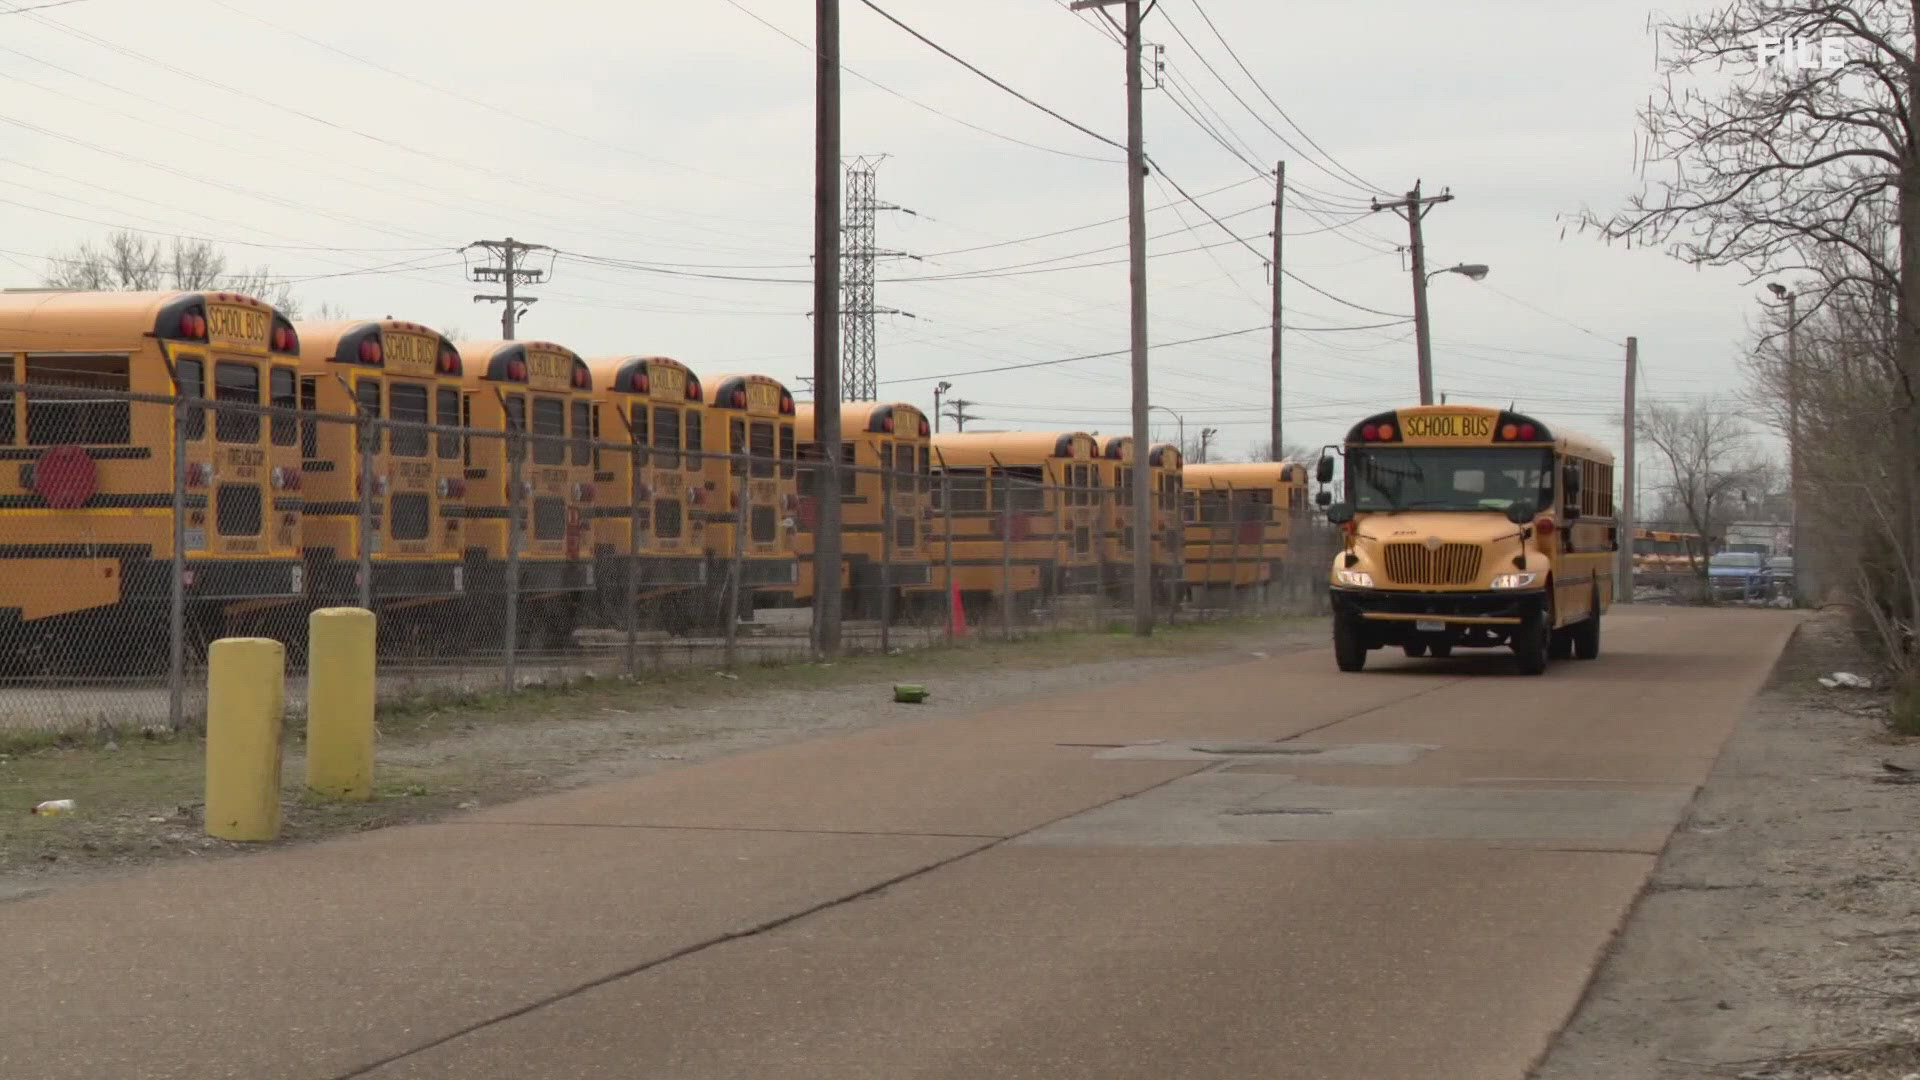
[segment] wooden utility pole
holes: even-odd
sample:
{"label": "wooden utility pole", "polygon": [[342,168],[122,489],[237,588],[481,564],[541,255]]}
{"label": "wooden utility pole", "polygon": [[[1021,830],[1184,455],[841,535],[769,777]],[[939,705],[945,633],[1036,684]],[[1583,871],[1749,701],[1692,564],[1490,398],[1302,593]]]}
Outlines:
{"label": "wooden utility pole", "polygon": [[839,0],[816,0],[816,124],[813,343],[815,440],[827,470],[823,481],[815,486],[816,505],[815,546],[814,646],[821,656],[837,656],[841,641],[841,592],[842,532],[842,467],[839,320],[841,217],[841,156]]}
{"label": "wooden utility pole", "polygon": [[1142,96],[1143,92],[1141,0],[1072,0],[1072,11],[1121,3],[1125,9],[1124,32],[1128,128],[1127,152],[1130,256],[1132,436],[1135,449],[1133,467],[1133,524],[1136,540],[1132,553],[1133,604],[1136,636],[1150,636],[1153,630],[1152,577],[1153,545],[1145,539],[1152,536],[1153,499],[1149,459],[1149,378],[1147,334],[1146,251],[1144,182],[1146,169],[1143,141]]}
{"label": "wooden utility pole", "polygon": [[500,302],[504,304],[501,323],[504,340],[515,340],[517,318],[525,313],[521,306],[533,304],[539,298],[517,293],[516,288],[520,283],[538,283],[544,276],[545,271],[521,267],[520,255],[531,252],[552,250],[548,246],[518,242],[512,236],[501,240],[482,240],[474,242],[467,247],[486,249],[500,258],[500,266],[473,267],[471,271],[474,281],[498,282],[502,287],[501,294],[482,294],[474,296],[474,302]]}
{"label": "wooden utility pole", "polygon": [[1427,276],[1421,222],[1432,205],[1452,200],[1453,196],[1445,191],[1437,196],[1421,197],[1419,180],[1403,199],[1384,203],[1374,199],[1372,210],[1393,209],[1409,223],[1416,334],[1419,392],[1421,405],[1433,404],[1430,336],[1427,300]]}
{"label": "wooden utility pole", "polygon": [[1278,462],[1284,460],[1283,441],[1282,296],[1283,274],[1283,248],[1282,229],[1286,162],[1279,161],[1276,170],[1276,191],[1274,210],[1272,275],[1271,380],[1270,461]]}
{"label": "wooden utility pole", "polygon": [[1631,603],[1633,596],[1633,539],[1636,526],[1634,493],[1635,467],[1637,337],[1627,337],[1624,384],[1622,480],[1616,527],[1618,536],[1615,593],[1616,602]]}

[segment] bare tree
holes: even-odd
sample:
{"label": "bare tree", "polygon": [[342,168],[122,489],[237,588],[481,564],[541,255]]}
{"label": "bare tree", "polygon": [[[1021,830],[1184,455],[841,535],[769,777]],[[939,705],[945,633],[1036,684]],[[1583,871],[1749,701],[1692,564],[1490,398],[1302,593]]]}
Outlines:
{"label": "bare tree", "polygon": [[225,255],[212,242],[174,237],[164,247],[158,239],[130,230],[116,230],[98,245],[84,241],[64,255],[55,255],[44,283],[52,287],[100,291],[149,291],[163,289],[199,290],[212,289],[240,292],[272,303],[291,317],[299,311],[289,283],[274,277],[265,265],[251,270],[232,270]]}
{"label": "bare tree", "polygon": [[[1752,450],[1750,431],[1743,422],[1707,401],[1684,407],[1651,404],[1638,410],[1636,429],[1639,438],[1648,444],[1666,477],[1652,487],[1655,496],[1664,500],[1665,515],[1685,522],[1710,550],[1719,545],[1734,514],[1753,494],[1768,490],[1774,483],[1771,467]],[[1696,573],[1704,577],[1706,569],[1703,563],[1696,566]]]}
{"label": "bare tree", "polygon": [[[1284,443],[1281,458],[1285,462],[1308,463],[1317,459],[1318,453],[1298,444]],[[1255,445],[1246,460],[1253,462],[1264,462],[1273,460],[1270,451],[1272,444],[1270,440],[1261,442]]]}

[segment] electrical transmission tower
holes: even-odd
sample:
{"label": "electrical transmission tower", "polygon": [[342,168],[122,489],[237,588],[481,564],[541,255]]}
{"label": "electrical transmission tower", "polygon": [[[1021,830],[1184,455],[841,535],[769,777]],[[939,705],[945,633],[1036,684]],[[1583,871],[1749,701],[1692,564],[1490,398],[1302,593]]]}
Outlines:
{"label": "electrical transmission tower", "polygon": [[886,155],[849,158],[845,172],[845,217],[842,240],[843,275],[841,308],[843,401],[872,401],[878,398],[875,317],[880,314],[914,316],[910,313],[877,305],[876,299],[876,266],[879,259],[903,257],[904,252],[880,250],[876,245],[876,215],[883,210],[914,212],[898,206],[877,201],[875,168]]}
{"label": "electrical transmission tower", "polygon": [[500,302],[504,304],[502,319],[502,338],[513,341],[517,321],[538,298],[516,292],[517,285],[539,283],[546,275],[546,271],[526,268],[521,265],[523,255],[533,252],[553,250],[545,245],[521,243],[510,237],[503,240],[482,240],[474,242],[467,247],[485,249],[500,260],[498,265],[471,267],[470,272],[476,282],[499,283],[502,287],[501,294],[481,294],[474,296],[474,302]]}

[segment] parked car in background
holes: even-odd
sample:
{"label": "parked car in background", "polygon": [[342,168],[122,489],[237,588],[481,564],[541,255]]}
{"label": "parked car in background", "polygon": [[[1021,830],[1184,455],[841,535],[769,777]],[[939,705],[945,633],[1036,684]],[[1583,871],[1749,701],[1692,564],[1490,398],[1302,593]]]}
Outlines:
{"label": "parked car in background", "polygon": [[1796,582],[1793,556],[1773,556],[1766,559],[1766,572],[1768,592],[1771,597],[1794,598]]}
{"label": "parked car in background", "polygon": [[1708,564],[1708,589],[1712,598],[1722,600],[1750,600],[1765,599],[1768,583],[1766,557],[1758,552],[1723,551],[1712,556]]}

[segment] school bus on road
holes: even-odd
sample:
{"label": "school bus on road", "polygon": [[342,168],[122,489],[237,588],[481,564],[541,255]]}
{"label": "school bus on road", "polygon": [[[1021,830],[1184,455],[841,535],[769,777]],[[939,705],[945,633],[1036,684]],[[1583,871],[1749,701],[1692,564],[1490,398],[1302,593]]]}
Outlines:
{"label": "school bus on road", "polygon": [[[1410,656],[1448,656],[1454,647],[1511,647],[1523,674],[1540,674],[1552,659],[1598,657],[1602,617],[1614,592],[1614,553],[1617,548],[1611,452],[1599,443],[1515,412],[1486,406],[1415,406],[1374,415],[1353,426],[1345,439],[1344,501],[1332,505],[1325,489],[1316,498],[1345,533],[1344,548],[1333,560],[1330,583],[1337,665],[1344,671],[1360,670],[1370,650],[1398,645]],[[1334,478],[1336,460],[1329,454],[1319,461],[1317,479],[1323,486]]]}

